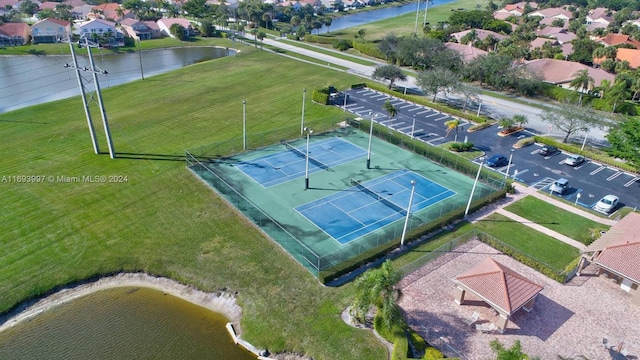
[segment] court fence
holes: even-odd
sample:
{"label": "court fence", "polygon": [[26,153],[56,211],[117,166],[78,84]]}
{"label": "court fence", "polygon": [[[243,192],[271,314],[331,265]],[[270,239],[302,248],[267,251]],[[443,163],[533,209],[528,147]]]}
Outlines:
{"label": "court fence", "polygon": [[[225,180],[225,175],[214,166],[217,159],[243,152],[242,139],[238,138],[185,152],[188,168],[208,184],[232,205],[323,283],[348,273],[386,254],[400,245],[404,222],[395,222],[378,231],[366,235],[341,247],[330,253],[320,254],[292,234],[276,220],[263,211],[232,184]],[[417,240],[425,234],[435,231],[465,216],[465,204],[443,201],[408,217],[405,245]],[[489,172],[483,172],[477,180],[489,186],[477,188],[469,205],[470,213],[496,200],[505,196],[504,179],[497,178]],[[264,147],[293,139],[300,138],[300,126],[266,132],[251,139],[252,148]],[[477,165],[470,166],[468,160],[453,159],[447,154],[441,154],[437,150],[439,162],[461,173],[475,176],[478,169]],[[415,146],[416,150],[422,149],[419,145],[405,139],[399,144]],[[339,128],[336,123],[323,127],[325,132]],[[400,136],[388,136],[394,143],[398,144]],[[315,129],[322,129],[318,124],[314,124]],[[432,152],[421,150],[422,155]]]}

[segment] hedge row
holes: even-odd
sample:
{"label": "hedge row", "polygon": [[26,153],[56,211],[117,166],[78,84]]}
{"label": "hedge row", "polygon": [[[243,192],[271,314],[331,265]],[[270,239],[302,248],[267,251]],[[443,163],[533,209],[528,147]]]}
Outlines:
{"label": "hedge row", "polygon": [[622,162],[617,161],[606,154],[596,152],[588,150],[582,150],[576,145],[559,142],[552,138],[537,135],[534,137],[536,142],[557,147],[559,149],[567,151],[576,154],[581,155],[605,164],[630,172],[638,174],[640,170],[632,165]]}
{"label": "hedge row", "polygon": [[383,59],[385,56],[380,51],[376,45],[377,44],[367,42],[365,43],[358,42],[354,40],[352,43],[352,47],[362,53],[366,55],[380,59]]}
{"label": "hedge row", "polygon": [[321,36],[306,34],[304,37],[304,41],[307,42],[319,43],[324,44],[329,44],[333,45],[339,39],[335,38],[332,38]]}

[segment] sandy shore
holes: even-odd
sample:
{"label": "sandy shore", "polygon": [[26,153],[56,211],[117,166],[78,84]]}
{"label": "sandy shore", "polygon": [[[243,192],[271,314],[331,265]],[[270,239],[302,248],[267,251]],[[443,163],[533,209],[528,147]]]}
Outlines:
{"label": "sandy shore", "polygon": [[12,327],[41,313],[60,304],[68,302],[94,292],[117,287],[144,287],[158,290],[200,306],[223,315],[233,324],[236,331],[240,334],[240,327],[241,309],[233,295],[222,293],[207,293],[166,278],[155,277],[142,273],[125,273],[103,278],[96,281],[66,288],[44,298],[27,303],[8,313],[0,316],[0,332]]}

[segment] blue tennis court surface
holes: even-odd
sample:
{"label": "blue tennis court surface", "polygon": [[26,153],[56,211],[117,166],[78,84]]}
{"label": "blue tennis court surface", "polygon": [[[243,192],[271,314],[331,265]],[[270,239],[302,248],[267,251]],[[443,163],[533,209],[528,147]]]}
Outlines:
{"label": "blue tennis court surface", "polygon": [[[282,183],[305,175],[306,159],[306,141],[300,141],[289,145],[295,149],[288,149],[283,145],[283,151],[251,160],[238,163],[237,168],[263,186],[268,187]],[[326,140],[315,141],[309,145],[309,173],[328,170],[328,169],[366,156],[367,151],[338,137],[334,137]]]}
{"label": "blue tennis court surface", "polygon": [[411,213],[417,212],[429,206],[456,194],[451,190],[409,170],[402,170],[360,184],[334,194],[297,207],[297,211],[340,243],[345,244],[395,221],[405,217],[411,192],[411,181],[416,180],[415,190],[411,209]]}

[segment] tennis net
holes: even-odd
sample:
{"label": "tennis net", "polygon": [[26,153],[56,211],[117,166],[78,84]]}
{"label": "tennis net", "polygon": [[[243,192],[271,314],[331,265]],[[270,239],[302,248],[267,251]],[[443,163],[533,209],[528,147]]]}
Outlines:
{"label": "tennis net", "polygon": [[354,179],[351,179],[351,184],[354,185],[364,192],[371,196],[378,201],[379,201],[391,208],[403,214],[406,214],[406,210],[398,205],[386,199],[386,197],[375,192],[369,188],[365,186],[360,182]]}
{"label": "tennis net", "polygon": [[[290,144],[286,142],[284,142],[284,146],[289,150],[306,159],[307,155],[306,154]],[[329,170],[329,166],[328,166],[321,162],[309,156],[309,161],[324,169]]]}

